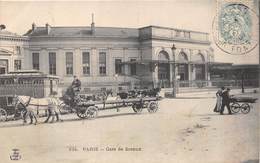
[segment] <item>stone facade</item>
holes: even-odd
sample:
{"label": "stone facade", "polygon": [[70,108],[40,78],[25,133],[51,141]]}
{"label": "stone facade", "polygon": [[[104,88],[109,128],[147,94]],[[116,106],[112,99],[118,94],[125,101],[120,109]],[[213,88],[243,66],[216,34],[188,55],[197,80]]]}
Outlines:
{"label": "stone facade", "polygon": [[[0,59],[6,59],[8,62],[8,71],[14,70],[14,58],[21,58],[22,69],[38,69],[45,73],[59,76],[61,80],[61,87],[65,88],[73,81],[73,75],[78,76],[82,82],[82,90],[88,91],[94,89],[113,89],[116,91],[119,89],[132,89],[135,87],[172,87],[174,80],[190,81],[201,80],[209,80],[208,63],[214,61],[214,55],[208,39],[208,33],[154,26],[150,26],[136,29],[130,28],[97,27],[92,23],[92,27],[53,27],[48,24],[44,27],[37,27],[34,23],[31,29],[23,36],[12,35],[13,39],[17,37],[14,42],[11,38],[4,40],[5,35],[0,35],[1,47]],[[7,50],[7,45],[14,47],[20,46],[20,56],[13,50],[8,56],[2,53]]]}

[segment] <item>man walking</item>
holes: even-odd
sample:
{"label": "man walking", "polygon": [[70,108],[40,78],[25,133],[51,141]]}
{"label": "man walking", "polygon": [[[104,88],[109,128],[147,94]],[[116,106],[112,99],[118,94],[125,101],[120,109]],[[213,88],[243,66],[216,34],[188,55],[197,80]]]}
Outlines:
{"label": "man walking", "polygon": [[227,107],[229,114],[232,114],[230,107],[230,98],[229,91],[230,93],[230,88],[226,88],[228,89],[222,93],[222,104],[220,112],[220,113],[222,116],[224,111],[225,105]]}

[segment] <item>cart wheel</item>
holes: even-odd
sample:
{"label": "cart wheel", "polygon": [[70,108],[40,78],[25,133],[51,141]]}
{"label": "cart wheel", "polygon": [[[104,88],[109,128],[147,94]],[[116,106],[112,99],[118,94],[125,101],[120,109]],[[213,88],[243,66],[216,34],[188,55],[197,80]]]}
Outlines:
{"label": "cart wheel", "polygon": [[87,117],[87,108],[85,107],[78,107],[76,108],[77,112],[77,116],[82,119],[88,118]]}
{"label": "cart wheel", "polygon": [[238,113],[239,112],[241,108],[239,104],[240,103],[232,103],[230,106],[230,108],[233,114],[234,113]]}
{"label": "cart wheel", "polygon": [[141,113],[142,111],[142,105],[140,103],[136,103],[132,105],[133,111],[136,113]]}
{"label": "cart wheel", "polygon": [[7,114],[6,110],[5,110],[1,108],[0,109],[0,123],[2,121],[6,121],[7,119]]}
{"label": "cart wheel", "polygon": [[89,106],[86,111],[87,117],[89,119],[95,119],[98,115],[98,111],[97,107],[93,106]]}
{"label": "cart wheel", "polygon": [[147,109],[149,113],[153,113],[157,112],[158,108],[158,103],[156,101],[152,101],[150,102],[149,103]]}
{"label": "cart wheel", "polygon": [[241,112],[245,114],[249,113],[250,112],[250,108],[249,104],[245,103],[244,102],[241,106]]}

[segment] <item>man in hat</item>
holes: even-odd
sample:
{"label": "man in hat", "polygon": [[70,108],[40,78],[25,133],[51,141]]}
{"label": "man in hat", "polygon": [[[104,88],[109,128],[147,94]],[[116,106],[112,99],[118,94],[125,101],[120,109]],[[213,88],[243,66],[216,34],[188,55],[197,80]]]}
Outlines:
{"label": "man in hat", "polygon": [[220,113],[222,116],[224,111],[225,105],[227,107],[229,114],[232,114],[230,107],[230,98],[229,91],[230,93],[230,88],[227,88],[226,91],[225,90],[222,94],[222,104],[220,112]]}
{"label": "man in hat", "polygon": [[73,88],[74,92],[79,92],[81,88],[81,81],[76,77],[78,76],[74,76],[74,79],[71,86]]}

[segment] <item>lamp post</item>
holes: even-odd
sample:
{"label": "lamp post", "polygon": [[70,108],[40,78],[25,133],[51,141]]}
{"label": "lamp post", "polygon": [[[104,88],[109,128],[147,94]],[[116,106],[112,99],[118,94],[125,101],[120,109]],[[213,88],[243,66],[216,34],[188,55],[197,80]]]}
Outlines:
{"label": "lamp post", "polygon": [[114,76],[116,80],[116,85],[117,89],[116,87],[117,94],[119,92],[118,87],[119,83],[118,85],[118,74],[115,74]]}
{"label": "lamp post", "polygon": [[175,69],[176,71],[175,66],[175,52],[176,48],[174,44],[173,44],[171,48],[173,56],[173,75],[172,76],[173,80],[172,78],[173,84],[173,90],[172,95],[175,99],[176,95],[176,74]]}

